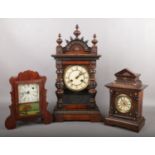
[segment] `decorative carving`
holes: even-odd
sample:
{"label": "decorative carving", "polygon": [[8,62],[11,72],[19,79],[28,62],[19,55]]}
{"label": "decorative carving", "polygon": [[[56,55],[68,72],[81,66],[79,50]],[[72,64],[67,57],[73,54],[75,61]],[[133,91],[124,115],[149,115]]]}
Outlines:
{"label": "decorative carving", "polygon": [[[102,119],[100,113],[96,104],[95,97],[97,92],[96,89],[97,83],[95,78],[96,68],[96,60],[99,59],[100,55],[97,55],[97,50],[96,43],[97,45],[96,35],[94,35],[93,43],[93,47],[89,47],[87,43],[88,43],[88,41],[83,39],[85,38],[83,37],[79,38],[81,32],[79,31],[79,27],[80,26],[76,25],[76,29],[73,33],[75,36],[75,38],[70,37],[70,40],[66,40],[66,46],[62,48],[62,52],[60,55],[57,51],[56,55],[52,55],[56,60],[57,75],[56,86],[57,104],[54,111],[55,120],[57,121],[74,120],[97,121],[101,121]],[[80,92],[75,92],[68,89],[65,85],[63,80],[64,72],[64,71],[68,66],[72,66],[73,65],[80,65],[86,68],[89,74],[89,84],[85,89]],[[80,100],[76,99],[80,97]],[[64,99],[67,98],[67,101]]]}
{"label": "decorative carving", "polygon": [[58,37],[57,42],[60,47],[62,42],[61,35],[62,34],[58,34]]}
{"label": "decorative carving", "polygon": [[115,74],[116,77],[125,77],[135,79],[138,75],[138,78],[140,74],[136,74],[129,70],[129,69],[126,68],[116,73]]}
{"label": "decorative carving", "polygon": [[63,101],[62,100],[64,92],[64,88],[63,75],[63,69],[62,62],[61,61],[57,61],[56,64],[57,72],[56,70],[57,76],[57,78],[55,86],[56,86],[57,90],[56,91],[57,100],[57,104],[61,109]]}
{"label": "decorative carving", "polygon": [[79,27],[80,26],[76,25],[76,29],[73,34],[75,35],[75,38],[70,37],[70,40],[66,40],[66,44],[67,43],[65,47],[63,47],[61,46],[62,42],[61,36],[59,33],[57,41],[58,45],[56,48],[57,53],[58,55],[65,54],[73,54],[72,52],[74,51],[74,54],[93,54],[97,54],[97,47],[96,45],[98,41],[96,39],[96,35],[94,34],[92,42],[93,44],[93,46],[91,47],[88,46],[88,40],[84,40],[84,37],[79,38],[79,35],[82,33],[79,31]]}
{"label": "decorative carving", "polygon": [[[17,77],[11,77],[10,79],[11,89],[12,89],[10,93],[11,95],[11,99],[12,103],[10,107],[10,116],[6,119],[5,124],[6,128],[8,129],[12,129],[16,128],[16,121],[21,120],[30,120],[39,117],[41,117],[44,123],[47,124],[51,122],[52,120],[52,115],[47,111],[47,107],[48,103],[46,101],[46,90],[44,86],[45,86],[46,78],[45,76],[40,76],[38,72],[30,71],[32,70],[26,70],[28,71],[20,72]],[[19,116],[19,112],[17,110],[17,106],[19,105],[17,97],[18,95],[18,88],[17,90],[18,83],[30,83],[28,82],[34,83],[38,83],[40,88],[40,94],[41,94],[39,103],[40,107],[41,113],[39,116],[37,115],[30,116],[26,117],[27,116],[23,117]]]}
{"label": "decorative carving", "polygon": [[[143,91],[146,87],[146,85],[143,85],[141,81],[139,79],[140,74],[134,73],[128,69],[123,69],[115,74],[115,75],[117,79],[113,82],[106,85],[106,87],[110,89],[110,106],[109,115],[106,119],[105,117],[105,124],[112,125],[114,125],[126,128],[137,132],[141,129],[144,124],[145,120],[143,116],[142,115],[142,95]],[[116,98],[121,94],[125,95],[130,101],[131,107],[128,112],[123,112],[123,113],[118,110],[116,106]],[[125,104],[124,100],[123,103],[124,104]],[[117,93],[112,93],[115,92]]]}
{"label": "decorative carving", "polygon": [[94,47],[96,47],[97,42],[98,42],[96,38],[96,33],[95,35],[94,33],[92,42]]}
{"label": "decorative carving", "polygon": [[56,42],[58,43],[58,46],[56,48],[56,53],[58,54],[62,54],[63,52],[62,45],[61,47],[62,42],[63,42],[61,38],[61,33],[60,35],[59,33],[58,38]]}
{"label": "decorative carving", "polygon": [[81,33],[79,30],[79,26],[77,24],[75,27],[76,29],[73,34],[76,36],[76,40],[78,37]]}
{"label": "decorative carving", "polygon": [[93,37],[92,43],[93,45],[91,51],[94,55],[95,54],[97,53],[97,45],[96,47],[97,42],[98,42],[96,38],[96,34],[94,34]]}
{"label": "decorative carving", "polygon": [[92,105],[91,104],[92,108],[95,104],[95,97],[97,92],[96,87],[97,87],[97,83],[95,79],[96,69],[96,62],[95,61],[91,61],[89,67],[90,78],[89,91],[88,91],[90,95],[90,102]]}

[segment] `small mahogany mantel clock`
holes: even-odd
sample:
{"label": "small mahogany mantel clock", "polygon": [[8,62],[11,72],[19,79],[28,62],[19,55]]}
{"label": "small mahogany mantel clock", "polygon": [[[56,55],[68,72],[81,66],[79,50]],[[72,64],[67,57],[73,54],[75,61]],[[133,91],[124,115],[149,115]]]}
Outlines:
{"label": "small mahogany mantel clock", "polygon": [[105,117],[105,124],[109,125],[122,127],[138,132],[143,126],[145,122],[145,119],[142,114],[142,110],[143,106],[142,107],[143,95],[143,91],[145,87],[146,89],[146,85],[143,85],[141,81],[139,79],[140,74],[133,73],[133,72],[127,69],[124,69],[114,75],[118,78],[115,81],[106,85],[110,90],[110,104],[109,115],[106,119]]}
{"label": "small mahogany mantel clock", "polygon": [[56,74],[57,72],[56,86],[57,104],[54,110],[54,115],[55,121],[101,121],[102,119],[100,113],[96,104],[95,97],[97,92],[96,89],[97,83],[95,77],[96,60],[101,56],[97,54],[97,48],[96,43],[97,45],[96,34],[92,41],[93,46],[89,47],[87,44],[88,41],[84,41],[84,38],[79,38],[80,32],[77,24],[74,32],[75,38],[70,37],[70,41],[66,40],[66,46],[62,47],[62,41],[60,33],[57,41],[58,45],[56,48],[56,55],[52,55],[56,60]]}
{"label": "small mahogany mantel clock", "polygon": [[46,92],[45,86],[46,78],[45,76],[41,76],[36,72],[28,70],[24,72],[20,72],[17,77],[11,77],[10,80],[11,88],[12,86],[11,97],[12,103],[10,107],[10,112],[11,112],[10,116],[6,119],[5,124],[6,128],[8,129],[12,129],[16,128],[16,121],[26,121],[33,120],[37,118],[41,118],[44,123],[47,124],[51,122],[52,120],[52,115],[47,111]]}

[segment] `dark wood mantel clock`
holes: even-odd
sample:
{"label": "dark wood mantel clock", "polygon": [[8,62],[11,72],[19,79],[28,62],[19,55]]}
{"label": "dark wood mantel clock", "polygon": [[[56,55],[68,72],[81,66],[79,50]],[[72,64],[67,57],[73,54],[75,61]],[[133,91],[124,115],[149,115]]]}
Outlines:
{"label": "dark wood mantel clock", "polygon": [[48,124],[53,121],[52,120],[53,118],[51,114],[47,111],[46,92],[45,86],[46,78],[45,76],[41,76],[36,72],[28,70],[27,71],[21,72],[19,73],[17,77],[11,77],[10,79],[10,83],[12,88],[11,95],[12,104],[10,106],[10,116],[6,119],[5,124],[6,128],[8,129],[12,129],[16,128],[16,121],[28,121],[33,120],[37,118],[41,118],[41,120],[46,124]]}
{"label": "dark wood mantel clock", "polygon": [[52,55],[56,60],[56,74],[57,72],[56,86],[57,104],[54,110],[54,115],[55,121],[101,121],[102,119],[100,113],[96,104],[95,97],[97,92],[96,89],[97,83],[95,77],[96,60],[101,56],[97,54],[97,48],[96,43],[97,45],[96,34],[92,41],[93,46],[89,47],[87,44],[88,41],[84,41],[84,38],[79,38],[80,33],[78,25],[76,25],[76,29],[74,32],[75,38],[70,37],[70,41],[66,40],[66,46],[62,47],[62,41],[60,33],[57,41],[58,45],[56,48],[56,55]]}
{"label": "dark wood mantel clock", "polygon": [[118,78],[115,81],[106,85],[110,90],[110,103],[109,116],[105,118],[105,124],[109,125],[122,127],[131,130],[138,132],[139,132],[142,127],[143,127],[145,122],[145,118],[143,116],[142,111],[143,105],[142,107],[143,95],[143,91],[147,86],[142,84],[142,83],[139,79],[140,74],[133,73],[133,72],[127,69],[124,69],[114,75]]}

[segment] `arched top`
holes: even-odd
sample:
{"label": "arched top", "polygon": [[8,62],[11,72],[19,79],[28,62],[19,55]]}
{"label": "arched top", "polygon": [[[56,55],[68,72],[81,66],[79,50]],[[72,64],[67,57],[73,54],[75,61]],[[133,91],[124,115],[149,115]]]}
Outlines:
{"label": "arched top", "polygon": [[19,76],[13,77],[10,78],[10,83],[15,83],[13,82],[20,81],[18,82],[23,81],[33,80],[37,80],[44,79],[42,80],[46,81],[46,77],[44,76],[40,76],[38,72],[33,71],[29,70],[25,70],[27,71],[21,72],[17,75]]}
{"label": "arched top", "polygon": [[87,44],[88,41],[84,41],[82,37],[81,39],[76,39],[68,41],[67,39],[66,43],[67,41],[67,45],[63,48],[63,50],[65,53],[71,51],[75,52],[74,51],[78,52],[76,51],[86,52],[90,52],[91,50],[91,49]]}

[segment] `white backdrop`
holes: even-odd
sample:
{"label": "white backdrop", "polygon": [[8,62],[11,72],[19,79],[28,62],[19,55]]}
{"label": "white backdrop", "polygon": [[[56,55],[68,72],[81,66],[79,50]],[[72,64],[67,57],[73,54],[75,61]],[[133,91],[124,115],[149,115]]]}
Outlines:
{"label": "white backdrop", "polygon": [[109,93],[108,89],[104,87],[105,84],[114,80],[115,79],[114,74],[124,68],[128,68],[135,72],[141,73],[141,80],[150,86],[145,90],[144,99],[144,106],[154,105],[155,93],[155,53],[155,19],[118,19],[113,19],[0,19],[0,69],[1,73],[0,84],[0,104],[4,104],[8,107],[10,103],[10,89],[9,78],[16,75],[20,72],[29,69],[37,71],[42,75],[47,76],[46,88],[48,89],[47,95],[50,106],[54,106],[56,101],[55,90],[55,80],[56,76],[55,69],[55,61],[50,55],[55,53],[56,41],[58,33],[62,33],[62,39],[64,40],[63,45],[65,45],[65,39],[69,39],[73,32],[76,24],[79,24],[82,35],[89,40],[89,45],[91,45],[92,36],[96,32],[98,41],[98,54],[102,55],[101,59],[97,63],[97,76],[98,86],[97,103],[103,113],[108,112],[109,98]]}

